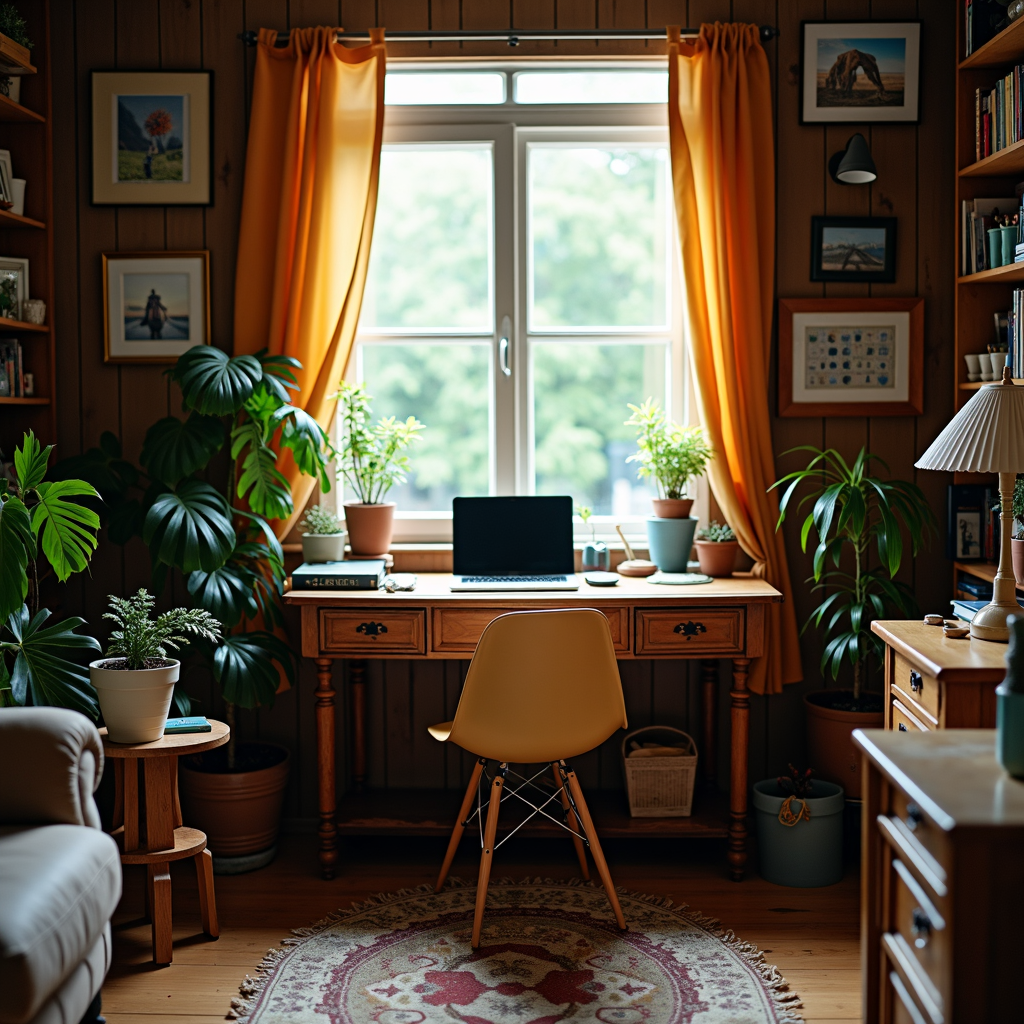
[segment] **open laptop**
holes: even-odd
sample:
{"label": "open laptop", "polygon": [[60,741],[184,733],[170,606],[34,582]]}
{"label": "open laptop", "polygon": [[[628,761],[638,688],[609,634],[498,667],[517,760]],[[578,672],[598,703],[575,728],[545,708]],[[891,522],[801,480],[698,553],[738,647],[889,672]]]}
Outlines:
{"label": "open laptop", "polygon": [[457,497],[453,499],[453,591],[524,591],[579,590],[579,582],[574,573],[572,498],[567,496],[523,496],[519,497]]}

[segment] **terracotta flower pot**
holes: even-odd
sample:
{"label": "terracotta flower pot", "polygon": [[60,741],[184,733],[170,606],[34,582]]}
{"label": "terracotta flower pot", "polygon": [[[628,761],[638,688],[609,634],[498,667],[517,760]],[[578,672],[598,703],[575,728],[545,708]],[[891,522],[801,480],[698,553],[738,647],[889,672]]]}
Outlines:
{"label": "terracotta flower pot", "polygon": [[345,502],[344,507],[350,547],[353,555],[362,556],[382,555],[388,552],[391,544],[395,503],[387,502],[376,504],[367,504],[355,502]]}
{"label": "terracotta flower pot", "polygon": [[114,742],[129,744],[152,742],[162,737],[175,685],[179,676],[180,662],[169,658],[163,666],[136,670],[109,667],[123,662],[122,658],[106,658],[90,663],[90,680],[97,693],[109,739]]}
{"label": "terracotta flower pot", "polygon": [[807,718],[807,766],[813,769],[816,777],[842,786],[848,799],[859,800],[862,794],[861,756],[852,739],[853,729],[881,728],[885,722],[882,710],[867,712],[842,710],[822,705],[822,701],[830,701],[843,695],[852,700],[852,691],[822,690],[806,694],[804,700]]}
{"label": "terracotta flower pot", "polygon": [[659,518],[689,518],[693,504],[693,499],[681,499],[660,498],[652,500],[654,515]]}
{"label": "terracotta flower pot", "polygon": [[[226,748],[179,759],[179,789],[184,821],[206,833],[210,850],[214,857],[235,857],[266,850],[277,842],[290,758],[287,750],[273,743],[238,744],[236,759],[243,770],[231,772],[225,770]],[[280,758],[268,766],[244,771],[246,765],[275,759]]]}
{"label": "terracotta flower pot", "polygon": [[701,572],[711,577],[730,577],[735,567],[737,551],[739,546],[737,541],[728,541],[722,542],[701,540],[695,541]]}
{"label": "terracotta flower pot", "polygon": [[1011,554],[1013,571],[1016,582],[1018,586],[1024,586],[1024,539],[1011,539]]}

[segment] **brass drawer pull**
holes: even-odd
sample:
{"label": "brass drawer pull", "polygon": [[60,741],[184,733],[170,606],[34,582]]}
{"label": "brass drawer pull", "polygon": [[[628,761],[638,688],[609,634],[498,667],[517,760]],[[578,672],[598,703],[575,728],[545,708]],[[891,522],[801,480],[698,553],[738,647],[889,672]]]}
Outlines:
{"label": "brass drawer pull", "polygon": [[906,725],[903,723],[898,723],[898,731],[901,732],[906,732],[908,731]]}
{"label": "brass drawer pull", "polygon": [[384,623],[370,621],[359,624],[355,629],[356,632],[364,634],[372,639],[376,639],[377,636],[388,633],[388,628]]}
{"label": "brass drawer pull", "polygon": [[911,690],[916,693],[921,691],[923,687],[923,679],[922,674],[915,670],[911,670],[909,678]]}
{"label": "brass drawer pull", "polygon": [[911,929],[914,936],[914,944],[917,949],[924,949],[927,945],[932,932],[932,923],[927,913],[920,907],[915,907],[912,913],[912,922]]}
{"label": "brass drawer pull", "polygon": [[675,626],[673,632],[683,635],[687,641],[701,633],[706,633],[707,630],[704,624],[700,622],[695,622],[691,620],[684,623],[680,623]]}

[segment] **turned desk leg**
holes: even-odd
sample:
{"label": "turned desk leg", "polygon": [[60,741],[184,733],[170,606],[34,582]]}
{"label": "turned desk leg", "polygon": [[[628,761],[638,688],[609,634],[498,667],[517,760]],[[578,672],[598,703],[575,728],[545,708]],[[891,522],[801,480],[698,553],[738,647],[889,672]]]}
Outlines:
{"label": "turned desk leg", "polygon": [[366,709],[365,692],[366,662],[362,660],[351,660],[349,664],[349,676],[351,696],[352,776],[352,789],[358,793],[364,792],[366,788],[366,760],[365,727]]}
{"label": "turned desk leg", "polygon": [[733,686],[731,692],[731,754],[730,819],[728,846],[728,858],[731,876],[736,882],[742,879],[747,858],[747,798],[749,719],[749,692],[747,688],[750,659],[737,657],[733,662]]}
{"label": "turned desk leg", "polygon": [[316,721],[318,761],[318,806],[320,822],[319,829],[320,846],[319,857],[323,877],[328,880],[334,877],[337,854],[335,761],[335,692],[332,686],[332,660],[328,658],[317,658]]}
{"label": "turned desk leg", "polygon": [[717,775],[717,730],[716,726],[719,679],[718,662],[713,659],[705,659],[700,661],[701,671],[701,700],[704,780],[710,786],[714,786]]}

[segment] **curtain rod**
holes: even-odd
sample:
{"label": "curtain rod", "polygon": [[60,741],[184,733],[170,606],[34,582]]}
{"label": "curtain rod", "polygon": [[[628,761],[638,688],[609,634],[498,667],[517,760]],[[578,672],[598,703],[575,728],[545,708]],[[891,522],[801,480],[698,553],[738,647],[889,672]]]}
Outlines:
{"label": "curtain rod", "polygon": [[[665,30],[658,32],[647,29],[625,30],[620,29],[598,30],[551,30],[512,29],[505,31],[484,30],[420,31],[396,32],[387,36],[387,42],[400,43],[489,41],[506,42],[509,47],[516,47],[520,42],[543,41],[659,40],[666,40]],[[369,39],[368,33],[338,31],[335,38],[339,42],[362,41]],[[763,25],[759,30],[762,43],[770,42],[780,34],[775,26]],[[248,46],[255,46],[258,38],[257,31],[250,30],[239,33],[238,38]],[[698,37],[700,29],[685,28],[680,31],[681,36]],[[278,44],[282,45],[288,42],[289,32],[278,32]]]}

